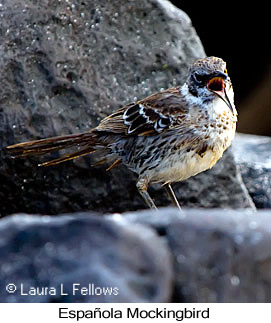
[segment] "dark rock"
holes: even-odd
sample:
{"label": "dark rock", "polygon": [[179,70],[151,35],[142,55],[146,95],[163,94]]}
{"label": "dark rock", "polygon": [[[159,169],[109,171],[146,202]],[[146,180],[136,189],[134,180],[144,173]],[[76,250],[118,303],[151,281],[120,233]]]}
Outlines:
{"label": "dark rock", "polygon": [[[170,299],[172,273],[171,258],[166,245],[151,229],[140,225],[123,226],[110,220],[88,214],[79,214],[56,217],[20,215],[10,216],[0,221],[0,263],[0,278],[1,282],[0,297],[0,302],[166,302]],[[8,284],[15,284],[17,290],[13,293],[8,293],[5,288]],[[42,287],[52,287],[47,290],[43,289],[43,293],[48,295],[33,295],[37,289],[42,293]],[[108,290],[103,294],[101,290],[103,288]],[[82,293],[80,288],[86,288]],[[63,287],[61,296],[61,283]],[[26,293],[31,295],[21,295]]]}
{"label": "dark rock", "polygon": [[267,208],[271,208],[271,138],[267,137],[244,134],[238,134],[235,139],[233,145],[233,153],[240,170],[242,178],[257,208],[262,209]]}
{"label": "dark rock", "polygon": [[271,277],[270,273],[271,259],[271,249],[266,246],[271,246],[271,215],[269,211],[253,212],[249,210],[203,210],[187,209],[181,213],[174,209],[165,208],[157,212],[147,211],[139,213],[127,213],[123,217],[115,216],[119,221],[121,217],[126,224],[137,223],[154,227],[158,233],[166,239],[174,258],[174,270],[175,290],[172,301],[181,302],[271,302]]}
{"label": "dark rock", "polygon": [[[187,15],[165,0],[119,1],[96,0],[83,2],[76,0],[71,4],[56,0],[50,1],[50,7],[44,2],[11,0],[1,6],[1,22],[3,38],[0,60],[0,133],[1,139],[0,148],[22,141],[84,131],[97,125],[101,119],[120,106],[148,95],[154,92],[183,82],[189,65],[198,58],[206,55]],[[90,167],[91,157],[87,157],[50,168],[37,168],[37,158],[12,160],[7,156],[5,150],[1,150],[0,181],[0,211],[2,216],[16,212],[51,214],[89,210],[108,212],[140,209],[145,206],[135,187],[136,176],[121,166],[107,173],[104,166]],[[228,153],[222,161],[211,171],[176,187],[178,196],[183,204],[189,206],[242,208],[250,206],[250,202],[240,180],[230,153]],[[168,205],[169,202],[161,188],[155,187],[150,191],[158,205]]]}

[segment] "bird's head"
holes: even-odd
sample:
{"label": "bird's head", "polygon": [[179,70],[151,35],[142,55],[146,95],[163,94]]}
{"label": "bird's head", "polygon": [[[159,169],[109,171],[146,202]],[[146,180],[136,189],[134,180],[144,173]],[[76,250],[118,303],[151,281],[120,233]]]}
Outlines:
{"label": "bird's head", "polygon": [[226,64],[221,58],[214,57],[209,57],[197,60],[194,63],[190,68],[188,78],[186,83],[187,83],[190,94],[201,99],[206,102],[211,101],[218,98],[224,101],[228,106],[233,114],[234,112],[233,94],[231,81],[227,73]]}

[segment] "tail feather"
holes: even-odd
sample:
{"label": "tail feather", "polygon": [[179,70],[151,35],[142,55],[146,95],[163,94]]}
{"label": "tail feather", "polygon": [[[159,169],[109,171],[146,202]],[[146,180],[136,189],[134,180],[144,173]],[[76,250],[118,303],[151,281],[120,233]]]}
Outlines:
{"label": "tail feather", "polygon": [[6,147],[10,153],[14,158],[30,156],[37,155],[42,155],[47,153],[56,151],[72,147],[83,148],[73,153],[67,154],[59,158],[40,164],[40,166],[47,166],[56,164],[80,157],[86,155],[95,151],[95,144],[97,143],[96,136],[91,132],[62,136],[49,138],[20,143]]}
{"label": "tail feather", "polygon": [[75,159],[79,157],[87,155],[94,152],[96,150],[92,150],[89,146],[88,148],[80,150],[80,151],[73,153],[67,154],[63,156],[53,160],[45,162],[41,164],[38,165],[40,166],[49,166],[54,165],[70,160]]}

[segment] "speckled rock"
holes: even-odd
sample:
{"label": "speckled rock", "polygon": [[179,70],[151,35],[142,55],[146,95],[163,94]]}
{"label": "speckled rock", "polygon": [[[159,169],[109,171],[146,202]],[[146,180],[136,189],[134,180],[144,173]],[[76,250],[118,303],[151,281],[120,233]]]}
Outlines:
{"label": "speckled rock", "polygon": [[115,216],[116,219],[124,221],[129,227],[133,222],[153,227],[167,241],[174,259],[174,272],[175,290],[172,301],[181,302],[271,302],[271,249],[267,246],[271,246],[271,215],[270,211],[253,212],[249,210],[208,210],[184,209],[182,214],[175,209],[164,208],[156,212],[147,211],[139,213],[129,213],[122,216]]}
{"label": "speckled rock", "polygon": [[[0,149],[8,145],[27,140],[84,131],[97,125],[101,119],[120,106],[160,90],[183,82],[189,65],[197,58],[205,56],[204,50],[186,14],[165,0],[119,1],[96,0],[83,2],[78,0],[68,1],[51,0],[49,6],[45,1],[24,0],[8,0],[0,8],[1,27],[0,32],[3,40],[0,45],[0,83]],[[144,208],[145,206],[135,187],[136,176],[122,166],[105,173],[106,166],[90,167],[91,157],[87,157],[50,168],[38,168],[36,158],[12,160],[7,156],[5,150],[0,150],[0,212],[2,216],[16,212],[51,214],[89,210],[105,212],[119,212]],[[177,194],[182,204],[190,206],[239,208],[252,206],[243,187],[230,152],[222,161],[211,171],[176,187]],[[154,186],[150,192],[158,205],[168,205],[169,201],[161,188]]]}
{"label": "speckled rock", "polygon": [[131,227],[126,226],[89,214],[78,214],[57,217],[20,215],[10,216],[0,221],[0,263],[0,278],[1,282],[0,297],[0,302],[127,302],[165,302],[169,300],[172,290],[172,275],[171,256],[166,245],[152,229],[138,225]]}
{"label": "speckled rock", "polygon": [[241,173],[242,178],[251,197],[257,208],[261,209],[266,208],[271,208],[271,137],[258,136],[245,134],[238,134],[235,139],[233,145],[233,153]]}

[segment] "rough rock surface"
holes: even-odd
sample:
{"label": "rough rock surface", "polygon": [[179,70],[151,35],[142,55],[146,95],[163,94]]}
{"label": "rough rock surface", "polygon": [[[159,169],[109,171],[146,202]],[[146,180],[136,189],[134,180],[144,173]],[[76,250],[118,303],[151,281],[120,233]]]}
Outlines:
{"label": "rough rock surface", "polygon": [[233,145],[233,153],[240,170],[242,178],[248,191],[254,202],[256,207],[260,209],[267,208],[271,208],[271,137],[258,136],[245,134],[238,134],[235,139]]}
{"label": "rough rock surface", "polygon": [[174,274],[175,290],[171,301],[182,302],[271,302],[271,248],[271,215],[270,211],[260,211],[256,213],[250,210],[241,210],[237,211],[231,210],[204,210],[188,209],[180,213],[175,209],[166,208],[160,210],[156,213],[149,211],[125,214],[124,216],[114,216],[118,220],[122,219],[129,226],[133,223],[138,223],[155,228],[160,235],[164,237],[167,241],[174,259]]}
{"label": "rough rock surface", "polygon": [[[170,297],[172,287],[171,283],[172,275],[171,257],[165,243],[151,229],[140,225],[126,226],[89,214],[83,214],[78,213],[75,215],[54,217],[42,216],[16,215],[0,220],[0,264],[0,278],[1,282],[0,295],[0,302],[166,302]],[[13,293],[8,293],[4,287],[8,284],[14,284],[18,289]],[[44,293],[44,295],[35,295],[35,293]],[[46,292],[45,287],[49,287]]]}
{"label": "rough rock surface", "polygon": [[[49,5],[43,1],[25,0],[8,0],[0,8],[1,26],[0,33],[3,40],[0,45],[0,83],[0,148],[22,141],[84,131],[97,125],[100,120],[119,106],[143,97],[157,91],[183,82],[189,65],[197,58],[205,56],[203,48],[186,14],[176,8],[166,0],[118,1],[95,0],[83,2],[78,0],[68,1],[51,0]],[[121,166],[106,173],[104,166],[90,167],[91,158],[87,157],[50,168],[37,168],[38,159],[10,160],[5,150],[1,150],[0,179],[0,211],[2,216],[16,212],[48,214],[93,210],[105,212],[134,210],[146,207],[134,186],[136,176]],[[182,204],[187,206],[240,208],[251,206],[248,196],[243,188],[231,154],[227,153],[224,159],[211,171],[176,187],[177,194]],[[169,201],[161,188],[155,187],[150,191],[158,205],[168,205]]]}

